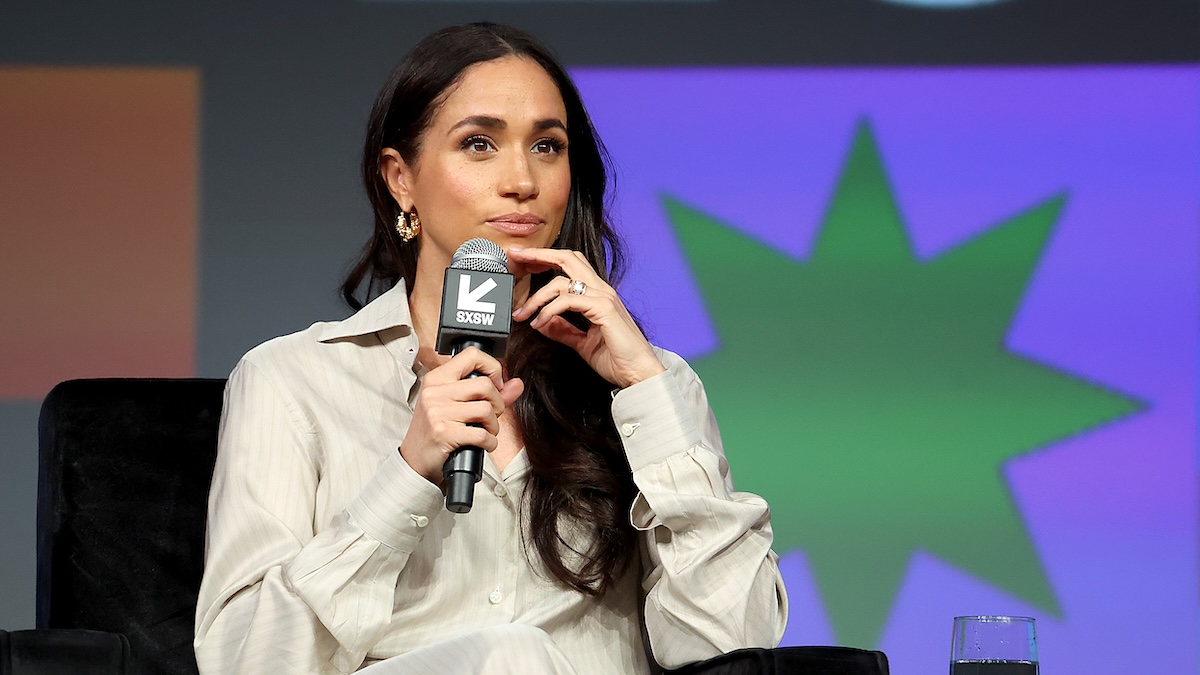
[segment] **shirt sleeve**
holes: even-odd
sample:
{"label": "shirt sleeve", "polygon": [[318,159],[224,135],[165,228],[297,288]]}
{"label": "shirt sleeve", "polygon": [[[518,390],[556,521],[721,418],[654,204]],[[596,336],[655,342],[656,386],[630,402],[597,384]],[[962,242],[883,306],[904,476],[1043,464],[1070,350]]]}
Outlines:
{"label": "shirt sleeve", "polygon": [[396,583],[429,520],[441,511],[441,491],[413,471],[396,451],[390,455],[352,503],[317,534],[314,518],[321,468],[319,437],[300,407],[255,364],[244,360],[234,370],[227,385],[209,507],[205,570],[197,604],[195,651],[201,673],[334,673],[355,671],[387,627],[393,612]]}
{"label": "shirt sleeve", "polygon": [[741,648],[778,646],[787,620],[787,597],[773,550],[769,506],[760,496],[734,491],[716,423],[700,380],[682,358],[668,352],[660,352],[667,372],[617,392],[612,405],[614,421],[624,444],[638,492],[631,509],[632,525],[641,531],[647,570],[643,580],[645,626],[655,660],[664,668],[674,668]]}

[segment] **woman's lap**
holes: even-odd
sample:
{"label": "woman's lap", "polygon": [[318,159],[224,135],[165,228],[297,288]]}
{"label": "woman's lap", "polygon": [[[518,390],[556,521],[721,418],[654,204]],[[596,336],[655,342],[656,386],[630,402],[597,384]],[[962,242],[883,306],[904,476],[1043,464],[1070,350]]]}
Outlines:
{"label": "woman's lap", "polygon": [[441,641],[370,665],[358,672],[367,675],[406,675],[412,673],[437,673],[441,675],[575,675],[575,671],[563,653],[544,631],[534,627],[517,624],[506,624],[478,630]]}

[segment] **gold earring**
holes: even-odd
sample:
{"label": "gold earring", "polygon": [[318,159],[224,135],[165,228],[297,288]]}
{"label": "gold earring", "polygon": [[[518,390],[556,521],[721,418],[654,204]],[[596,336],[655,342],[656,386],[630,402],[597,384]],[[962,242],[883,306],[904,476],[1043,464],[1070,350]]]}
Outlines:
{"label": "gold earring", "polygon": [[420,233],[421,226],[419,217],[415,209],[411,212],[406,212],[401,210],[397,217],[396,221],[395,228],[401,240],[408,243]]}

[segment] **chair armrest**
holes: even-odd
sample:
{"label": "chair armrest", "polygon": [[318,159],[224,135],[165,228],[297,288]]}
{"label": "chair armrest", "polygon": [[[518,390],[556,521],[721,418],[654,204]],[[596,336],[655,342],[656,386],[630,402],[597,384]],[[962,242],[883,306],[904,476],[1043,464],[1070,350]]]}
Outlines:
{"label": "chair armrest", "polygon": [[0,631],[0,675],[55,675],[63,673],[78,675],[125,675],[129,656],[129,642],[124,634],[79,629],[41,629],[43,630]]}
{"label": "chair armrest", "polygon": [[889,668],[886,656],[883,652],[836,646],[802,646],[771,649],[741,649],[675,670],[665,671],[664,675],[889,675]]}

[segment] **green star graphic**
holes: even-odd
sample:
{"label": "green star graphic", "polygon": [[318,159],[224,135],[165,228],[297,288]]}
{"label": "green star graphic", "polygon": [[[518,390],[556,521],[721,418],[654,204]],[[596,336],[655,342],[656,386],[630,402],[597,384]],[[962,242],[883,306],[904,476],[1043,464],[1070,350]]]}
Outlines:
{"label": "green star graphic", "polygon": [[1062,613],[1003,474],[1006,461],[1141,408],[1139,402],[1007,350],[1004,337],[1066,198],[1053,197],[929,261],[916,260],[869,127],[864,122],[859,129],[810,258],[802,264],[667,196],[662,199],[719,336],[720,349],[693,362],[704,381],[720,423],[739,488],[762,494],[772,506],[776,551],[804,550],[840,644],[875,646],[913,552],[924,550],[1056,616]]}

